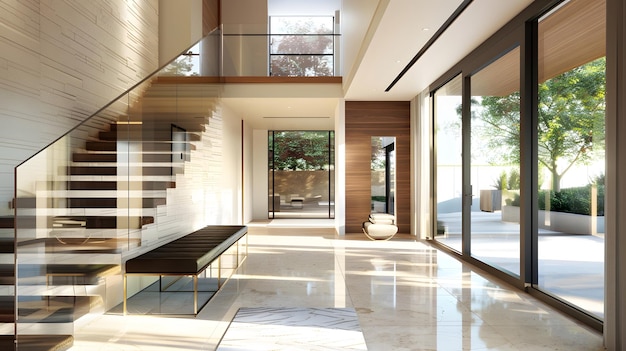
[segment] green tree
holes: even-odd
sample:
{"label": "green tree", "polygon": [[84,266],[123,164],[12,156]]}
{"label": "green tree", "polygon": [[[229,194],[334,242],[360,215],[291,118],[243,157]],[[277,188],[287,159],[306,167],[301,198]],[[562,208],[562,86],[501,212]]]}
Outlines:
{"label": "green tree", "polygon": [[273,146],[273,155],[274,169],[283,170],[322,170],[329,166],[330,162],[329,157],[329,137],[328,132],[298,131],[283,131],[273,133],[273,144],[272,141],[272,134],[270,134],[270,151]]}
{"label": "green tree", "polygon": [[[605,59],[601,58],[565,72],[540,84],[538,88],[538,156],[540,164],[552,173],[552,190],[560,191],[560,183],[563,175],[575,165],[589,161],[596,152],[602,152],[604,148],[605,86]],[[496,96],[483,97],[480,103],[481,108],[473,119],[479,118],[484,125],[477,133],[484,135],[488,148],[499,152],[491,152],[491,155],[497,155],[501,161],[519,164],[520,150],[520,129],[519,92],[502,97]],[[472,104],[478,104],[477,100]]]}
{"label": "green tree", "polygon": [[290,21],[285,23],[282,29],[285,33],[280,34],[291,34],[289,35],[272,35],[272,45],[271,76],[333,76],[332,62],[329,59],[333,53],[333,43],[332,30],[323,25],[317,23],[311,19],[304,20]]}
{"label": "green tree", "polygon": [[[190,50],[189,52],[180,56],[162,69],[161,74],[165,75],[182,76],[188,76],[191,71],[193,70],[194,66],[190,58],[194,55]],[[197,73],[193,73],[192,76],[197,76]]]}
{"label": "green tree", "polygon": [[382,148],[382,138],[378,137],[371,137],[371,169],[376,170],[385,169],[385,149]]}
{"label": "green tree", "polygon": [[[601,58],[570,70],[547,81],[539,86],[539,106],[538,123],[539,143],[538,148],[539,162],[552,173],[552,188],[555,192],[560,190],[560,182],[563,176],[574,164],[588,162],[593,155],[594,147],[598,151],[604,150],[605,91],[606,84],[605,72],[605,58]],[[558,161],[563,161],[561,166]]]}

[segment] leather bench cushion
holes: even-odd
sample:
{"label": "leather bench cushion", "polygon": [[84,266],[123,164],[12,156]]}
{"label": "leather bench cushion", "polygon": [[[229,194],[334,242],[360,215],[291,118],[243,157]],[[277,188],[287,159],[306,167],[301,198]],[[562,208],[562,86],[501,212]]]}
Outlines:
{"label": "leather bench cushion", "polygon": [[161,274],[194,275],[200,273],[212,262],[247,233],[247,226],[225,226],[218,225],[206,227],[163,245],[141,255],[126,261],[126,273],[145,274]]}

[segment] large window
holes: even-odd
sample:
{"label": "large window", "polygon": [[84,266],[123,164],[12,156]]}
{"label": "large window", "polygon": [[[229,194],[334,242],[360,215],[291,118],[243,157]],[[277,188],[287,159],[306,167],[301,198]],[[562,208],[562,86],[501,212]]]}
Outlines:
{"label": "large window", "polygon": [[538,287],[599,317],[604,315],[604,190],[605,158],[604,154],[605,116],[605,5],[603,0],[574,0],[539,19],[538,38],[539,48],[537,145],[538,161],[537,217],[539,230],[538,245]]}
{"label": "large window", "polygon": [[269,218],[334,218],[334,146],[334,131],[270,131],[268,137],[269,152],[268,169]]}
{"label": "large window", "polygon": [[270,76],[334,76],[334,18],[330,16],[318,17],[270,17]]}
{"label": "large window", "polygon": [[482,265],[495,274],[521,287],[526,286],[534,295],[560,303],[562,307],[597,328],[604,318],[605,232],[604,228],[605,178],[606,11],[605,0],[570,0],[562,2],[545,13],[541,12],[535,22],[519,22],[519,30],[499,35],[481,50],[458,63],[460,73],[453,77],[441,77],[432,95],[434,160],[433,215],[432,237],[446,249],[450,249],[469,261]]}
{"label": "large window", "polygon": [[520,173],[520,50],[518,46],[471,77],[470,145],[471,185],[473,192],[473,200],[471,208],[471,255],[484,262],[516,275],[520,274],[520,235],[519,212]]}

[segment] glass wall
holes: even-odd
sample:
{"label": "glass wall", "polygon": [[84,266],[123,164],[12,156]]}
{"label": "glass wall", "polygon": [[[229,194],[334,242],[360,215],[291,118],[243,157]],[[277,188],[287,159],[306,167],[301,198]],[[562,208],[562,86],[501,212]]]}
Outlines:
{"label": "glass wall", "polygon": [[520,171],[520,50],[518,46],[471,77],[471,111],[470,116],[471,142],[471,187],[474,193],[471,209],[471,255],[484,262],[517,275],[520,271],[520,235],[519,212]]}
{"label": "glass wall", "polygon": [[459,74],[453,78],[443,77],[432,85],[439,86],[432,95],[434,163],[433,206],[436,225],[432,226],[434,239],[472,262],[478,260],[486,264],[493,273],[520,286],[531,286],[530,291],[543,298],[562,303],[563,308],[597,328],[601,328],[604,317],[605,229],[604,225],[605,173],[606,11],[605,0],[571,0],[562,2],[546,12],[537,5],[537,22],[516,19],[519,25],[513,32],[497,33],[490,43],[457,64]]}
{"label": "glass wall", "polygon": [[334,218],[334,161],[332,157],[334,150],[334,131],[269,131],[268,136],[269,154],[268,163],[268,200],[268,218]]}
{"label": "glass wall", "polygon": [[462,213],[462,127],[461,118],[462,96],[462,80],[461,76],[457,76],[434,93],[434,135],[436,151],[434,160],[436,165],[435,184],[436,224],[436,230],[435,239],[460,252],[462,251],[461,231]]}
{"label": "glass wall", "polygon": [[585,310],[598,317],[604,317],[604,202],[605,148],[604,144],[605,128],[605,5],[603,0],[576,0],[568,2],[541,18],[538,25],[539,60],[538,85],[538,121],[537,132],[538,166],[537,214],[539,231],[538,236],[538,287],[543,290]]}

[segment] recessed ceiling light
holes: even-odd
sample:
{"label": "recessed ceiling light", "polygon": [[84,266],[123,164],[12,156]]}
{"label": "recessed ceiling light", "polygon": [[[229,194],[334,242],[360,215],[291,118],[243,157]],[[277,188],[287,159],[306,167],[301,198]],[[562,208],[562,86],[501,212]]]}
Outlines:
{"label": "recessed ceiling light", "polygon": [[422,31],[428,31],[431,30],[427,27],[424,27],[423,26]]}

